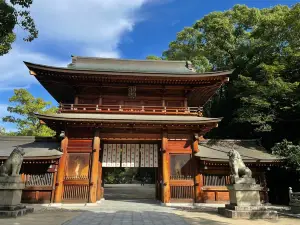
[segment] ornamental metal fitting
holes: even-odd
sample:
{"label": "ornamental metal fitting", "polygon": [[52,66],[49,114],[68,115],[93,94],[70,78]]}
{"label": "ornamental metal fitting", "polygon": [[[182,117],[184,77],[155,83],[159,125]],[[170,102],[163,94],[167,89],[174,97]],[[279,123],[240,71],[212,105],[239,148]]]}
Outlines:
{"label": "ornamental metal fitting", "polygon": [[132,99],[135,99],[136,97],[136,86],[129,86],[128,89],[128,97]]}

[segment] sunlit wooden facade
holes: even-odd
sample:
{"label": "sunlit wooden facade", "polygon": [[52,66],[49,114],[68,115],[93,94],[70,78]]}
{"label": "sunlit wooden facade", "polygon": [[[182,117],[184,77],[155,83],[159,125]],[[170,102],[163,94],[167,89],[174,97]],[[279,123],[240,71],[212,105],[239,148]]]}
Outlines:
{"label": "sunlit wooden facade", "polygon": [[105,190],[103,186],[102,172],[104,167],[154,167],[156,175],[156,198],[164,203],[184,202],[228,201],[228,195],[224,187],[202,187],[209,182],[204,170],[208,163],[211,171],[228,171],[228,165],[217,162],[201,160],[196,154],[201,150],[199,143],[206,132],[216,127],[221,119],[204,117],[202,113],[202,107],[214,94],[221,85],[228,81],[229,72],[216,72],[200,74],[195,72],[190,62],[178,61],[125,60],[81,57],[72,57],[72,62],[67,68],[60,68],[24,62],[31,73],[59,103],[59,109],[57,114],[47,115],[37,114],[41,121],[53,129],[62,137],[61,144],[62,155],[59,161],[55,185],[55,191],[53,202],[95,202],[101,199]]}

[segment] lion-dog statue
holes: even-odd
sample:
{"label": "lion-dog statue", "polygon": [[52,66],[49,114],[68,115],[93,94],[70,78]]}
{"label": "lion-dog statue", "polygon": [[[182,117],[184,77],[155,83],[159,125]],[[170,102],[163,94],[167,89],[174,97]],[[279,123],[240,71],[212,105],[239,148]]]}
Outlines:
{"label": "lion-dog statue", "polygon": [[10,155],[3,164],[3,165],[0,166],[0,176],[18,176],[20,172],[23,160],[23,157],[25,153],[23,148],[17,146],[11,153]]}
{"label": "lion-dog statue", "polygon": [[229,164],[231,171],[231,177],[235,179],[237,179],[241,177],[244,178],[252,178],[252,174],[251,170],[247,167],[245,165],[240,155],[236,150],[232,149],[227,154],[229,157]]}

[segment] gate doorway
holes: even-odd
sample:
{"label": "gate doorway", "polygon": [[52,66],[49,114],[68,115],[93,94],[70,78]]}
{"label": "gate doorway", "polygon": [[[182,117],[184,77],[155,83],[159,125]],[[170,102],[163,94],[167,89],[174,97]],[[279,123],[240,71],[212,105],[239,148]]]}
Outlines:
{"label": "gate doorway", "polygon": [[104,181],[103,179],[104,189],[104,198],[108,200],[129,200],[156,199],[156,168],[125,168],[103,168],[103,175]]}
{"label": "gate doorway", "polygon": [[104,198],[108,200],[125,200],[160,199],[161,193],[160,182],[161,172],[159,148],[157,143],[114,143],[103,143],[102,149],[103,149],[101,157],[102,171],[102,186],[104,190]]}

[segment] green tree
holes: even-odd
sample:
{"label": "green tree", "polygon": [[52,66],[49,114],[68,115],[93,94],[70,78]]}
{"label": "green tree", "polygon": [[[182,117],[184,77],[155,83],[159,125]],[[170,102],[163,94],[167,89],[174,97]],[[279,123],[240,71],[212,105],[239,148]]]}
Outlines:
{"label": "green tree", "polygon": [[34,136],[52,136],[56,133],[45,125],[41,124],[39,120],[35,114],[40,113],[46,114],[49,113],[53,113],[57,111],[56,107],[51,106],[51,102],[46,102],[42,99],[33,97],[27,90],[23,89],[14,89],[14,95],[8,100],[12,105],[7,108],[7,111],[13,114],[2,118],[3,122],[8,122],[16,124],[18,130],[15,135]]}
{"label": "green tree", "polygon": [[0,126],[0,135],[5,135],[6,133],[6,132],[5,128]]}
{"label": "green tree", "polygon": [[189,60],[196,64],[198,71],[225,70],[233,70],[229,83],[220,90],[205,106],[206,115],[224,117],[218,128],[213,130],[209,135],[215,137],[247,138],[254,137],[268,137],[273,144],[289,135],[283,127],[284,121],[290,120],[295,121],[300,120],[299,78],[300,50],[300,3],[291,7],[279,5],[272,8],[262,9],[250,8],[244,5],[235,5],[232,9],[222,12],[212,12],[196,22],[192,27],[187,27],[177,34],[176,40],[171,42],[168,49],[163,53],[163,57],[172,60]]}
{"label": "green tree", "polygon": [[272,153],[280,156],[284,157],[286,162],[288,166],[299,171],[300,169],[300,145],[295,145],[291,142],[290,142],[285,139],[282,142],[278,143],[276,143],[274,147],[272,149]]}
{"label": "green tree", "polygon": [[148,60],[162,60],[162,58],[154,55],[150,55],[145,58]]}
{"label": "green tree", "polygon": [[23,38],[24,41],[29,42],[33,40],[38,37],[38,32],[28,10],[32,4],[33,0],[9,0],[11,1],[0,0],[0,28],[1,26],[0,33],[0,56],[5,54],[9,52],[11,48],[12,43],[16,40],[16,35],[14,32],[14,27],[18,26],[28,33],[27,37]]}

